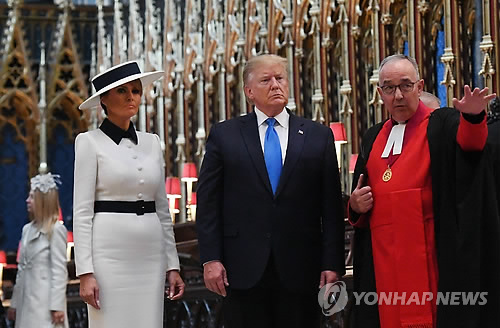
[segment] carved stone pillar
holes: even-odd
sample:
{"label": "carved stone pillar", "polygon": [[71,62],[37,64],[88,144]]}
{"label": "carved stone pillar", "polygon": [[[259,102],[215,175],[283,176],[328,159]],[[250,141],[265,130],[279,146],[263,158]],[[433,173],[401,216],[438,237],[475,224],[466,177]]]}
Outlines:
{"label": "carved stone pillar", "polygon": [[482,40],[480,44],[480,49],[483,54],[482,66],[478,74],[484,78],[484,85],[493,91],[493,82],[492,78],[495,73],[495,69],[494,64],[491,57],[491,54],[494,53],[494,43],[491,36],[491,31],[490,0],[484,0],[483,3],[483,35]]}
{"label": "carved stone pillar", "polygon": [[379,80],[379,64],[381,60],[380,56],[379,41],[379,16],[380,8],[379,4],[377,0],[371,0],[367,9],[371,13],[372,35],[372,45],[374,54],[373,59],[373,67],[372,74],[369,80],[371,86],[372,94],[370,99],[369,104],[374,107],[375,122],[382,122],[382,105],[383,103],[377,91],[377,88]]}
{"label": "carved stone pillar", "polygon": [[445,18],[444,22],[445,30],[445,46],[444,53],[441,58],[441,60],[445,66],[444,75],[443,79],[441,82],[441,84],[445,85],[447,90],[447,106],[451,106],[454,95],[454,86],[456,82],[453,72],[453,68],[455,57],[452,46],[452,30],[451,7],[450,0],[445,0]]}

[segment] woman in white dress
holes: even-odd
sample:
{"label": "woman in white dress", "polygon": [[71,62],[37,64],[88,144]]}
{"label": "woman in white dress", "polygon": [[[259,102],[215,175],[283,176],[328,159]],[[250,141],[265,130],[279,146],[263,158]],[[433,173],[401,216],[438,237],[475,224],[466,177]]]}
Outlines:
{"label": "woman in white dress", "polygon": [[130,119],[137,114],[144,87],[163,76],[163,72],[141,73],[137,62],[128,62],[113,67],[93,78],[92,82],[96,90],[95,94],[80,105],[79,109],[89,109],[101,104],[107,116],[98,129],[77,135],[75,143],[74,203],[74,231],[76,272],[80,279],[80,296],[87,303],[89,328],[134,328],[138,327],[159,328],[163,326],[165,272],[169,283],[168,297],[173,300],[180,298],[184,291],[184,284],[179,274],[179,262],[165,188],[163,160],[159,137],[153,134],[136,131]]}
{"label": "woman in white dress", "polygon": [[17,275],[10,307],[8,311],[8,318],[15,321],[15,328],[51,327],[68,328],[66,309],[67,266],[66,255],[67,229],[58,221],[59,215],[59,206],[57,186],[59,175],[48,174],[38,175],[31,179],[31,190],[26,201],[31,221],[23,227],[22,233],[20,254]]}

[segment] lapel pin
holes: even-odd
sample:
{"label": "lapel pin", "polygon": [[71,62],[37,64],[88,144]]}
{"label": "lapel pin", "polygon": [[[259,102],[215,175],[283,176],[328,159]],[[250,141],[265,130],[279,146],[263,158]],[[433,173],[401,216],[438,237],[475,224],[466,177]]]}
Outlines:
{"label": "lapel pin", "polygon": [[299,129],[298,132],[298,133],[303,135],[305,133],[303,131]]}

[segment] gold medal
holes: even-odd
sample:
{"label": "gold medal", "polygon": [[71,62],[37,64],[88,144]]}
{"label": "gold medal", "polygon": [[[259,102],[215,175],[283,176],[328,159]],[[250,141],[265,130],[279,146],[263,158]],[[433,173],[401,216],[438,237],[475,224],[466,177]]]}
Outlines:
{"label": "gold medal", "polygon": [[384,172],[383,175],[382,179],[384,182],[388,182],[392,177],[392,172],[389,166]]}

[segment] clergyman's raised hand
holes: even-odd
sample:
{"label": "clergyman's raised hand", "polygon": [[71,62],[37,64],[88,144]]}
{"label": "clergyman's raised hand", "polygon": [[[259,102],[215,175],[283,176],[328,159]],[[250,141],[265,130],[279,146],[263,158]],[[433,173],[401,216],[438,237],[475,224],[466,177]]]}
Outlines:
{"label": "clergyman's raised hand", "polygon": [[476,88],[471,92],[470,86],[466,85],[464,87],[464,95],[462,99],[453,98],[453,106],[459,111],[463,113],[471,114],[476,115],[480,113],[485,110],[487,105],[490,101],[496,97],[496,93],[488,94],[489,89],[486,87],[481,90],[478,88]]}

